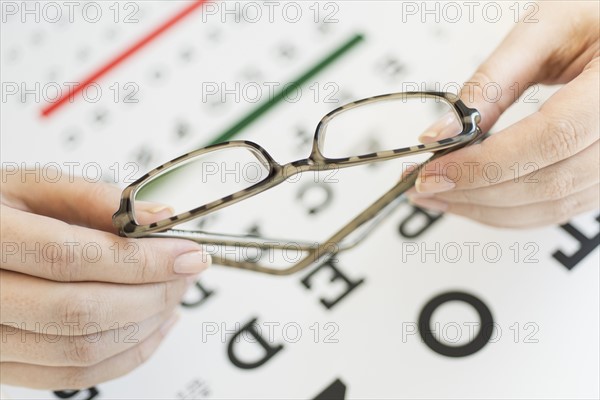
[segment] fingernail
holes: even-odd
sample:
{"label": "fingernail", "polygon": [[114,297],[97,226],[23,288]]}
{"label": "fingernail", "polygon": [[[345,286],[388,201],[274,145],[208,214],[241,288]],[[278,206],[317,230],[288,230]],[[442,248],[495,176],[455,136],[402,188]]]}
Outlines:
{"label": "fingernail", "polygon": [[454,188],[457,185],[444,176],[436,175],[428,175],[417,179],[415,186],[418,193],[438,193],[448,191]]}
{"label": "fingernail", "polygon": [[155,203],[147,201],[139,201],[139,200],[135,202],[137,211],[141,211],[156,214],[166,210],[170,211],[173,215],[174,209],[170,206],[165,204]]}
{"label": "fingernail", "polygon": [[170,206],[163,204],[154,203],[142,201],[137,201],[134,206],[137,221],[142,224],[146,224],[159,221],[170,217],[175,214],[175,210]]}
{"label": "fingernail", "polygon": [[174,210],[172,207],[165,205],[157,205],[144,210],[146,211],[155,214],[159,213],[163,211],[167,210],[172,214],[174,214]]}
{"label": "fingernail", "polygon": [[425,131],[419,135],[419,140],[423,143],[428,143],[448,137],[451,137],[459,133],[460,133],[458,121],[455,114],[451,111],[450,111],[444,115],[435,123],[431,126]]}
{"label": "fingernail", "polygon": [[426,131],[422,133],[421,133],[418,138],[421,142],[426,141],[424,142],[432,141],[427,139],[434,139],[438,136],[439,132],[435,131]]}
{"label": "fingernail", "polygon": [[175,273],[181,274],[185,274],[198,273],[204,270],[211,264],[212,260],[210,254],[205,253],[201,251],[192,251],[180,255],[175,259],[173,267]]}
{"label": "fingernail", "polygon": [[428,198],[415,198],[411,199],[411,203],[421,208],[422,208],[438,212],[442,212],[442,213],[446,211],[448,207],[447,203],[439,200]]}
{"label": "fingernail", "polygon": [[179,313],[175,313],[159,327],[160,331],[162,335],[166,335],[169,332],[179,319]]}

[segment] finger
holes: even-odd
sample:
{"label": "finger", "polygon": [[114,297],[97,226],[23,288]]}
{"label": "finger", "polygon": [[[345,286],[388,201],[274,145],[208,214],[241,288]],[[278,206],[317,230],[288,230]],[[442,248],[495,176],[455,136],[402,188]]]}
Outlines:
{"label": "finger", "polygon": [[[462,101],[469,106],[478,110],[481,115],[480,129],[485,133],[495,124],[501,114],[522,95],[529,86],[536,83],[566,83],[579,75],[586,65],[594,56],[597,51],[598,25],[598,2],[590,2],[574,7],[556,3],[538,3],[539,10],[534,17],[539,21],[535,23],[521,22],[506,36],[502,42],[465,83],[459,95]],[[421,135],[420,139],[424,144],[453,136],[457,133],[449,128],[440,120]],[[577,24],[564,23],[573,13],[577,13]],[[582,13],[580,7],[587,7],[590,12]],[[538,39],[544,37],[543,42]]]}
{"label": "finger", "polygon": [[[590,16],[582,18],[578,15],[578,24],[563,23],[569,14],[582,12],[568,5],[539,3],[539,11],[536,15],[537,23],[520,22],[485,61],[479,67],[473,75],[465,84],[460,94],[461,99],[468,105],[478,109],[481,114],[480,128],[486,133],[495,123],[500,115],[532,84],[542,82],[565,83],[576,77],[593,55],[589,50],[597,40],[597,28],[593,31],[593,27],[598,25],[597,19]],[[591,12],[598,12],[597,4],[588,6]],[[566,74],[569,64],[574,67]],[[574,47],[573,43],[581,44]]]}
{"label": "finger", "polygon": [[2,237],[2,258],[0,262],[1,268],[56,281],[94,281],[124,283],[146,283],[174,279],[182,275],[195,274],[207,268],[211,262],[210,255],[204,253],[200,245],[190,241],[174,239],[132,239],[119,237],[109,233],[67,224],[61,221],[13,209],[6,206],[0,206],[2,215],[0,230]]}
{"label": "finger", "polygon": [[454,113],[455,112],[449,112],[436,121],[421,133],[418,138],[421,143],[428,143],[439,140],[456,136],[462,131],[462,126],[460,121]]}
{"label": "finger", "polygon": [[552,200],[558,200],[585,189],[600,182],[600,141],[596,141],[594,144],[585,149],[575,157],[572,157],[537,171],[533,167],[530,174],[495,185],[487,187],[462,190],[453,190],[436,194],[418,193],[414,190],[407,192],[408,198],[423,197],[431,197],[451,203],[465,203],[499,207],[518,206]]}
{"label": "finger", "polygon": [[598,195],[600,188],[599,184],[562,199],[515,207],[496,207],[459,203],[447,203],[441,200],[433,198],[417,198],[411,201],[419,207],[439,212],[445,212],[466,217],[488,225],[505,228],[528,228],[557,223],[561,224],[566,223],[569,219],[578,214],[587,211],[597,209],[599,205]]}
{"label": "finger", "polygon": [[539,111],[497,133],[481,143],[464,148],[439,158],[425,165],[421,171],[416,183],[416,191],[434,193],[455,189],[470,189],[492,185],[529,173],[527,166],[533,164],[538,170],[575,155],[599,140],[599,117],[597,111],[600,107],[599,96],[589,96],[590,91],[595,92],[600,91],[598,67],[584,70],[580,76],[563,87],[548,100]]}
{"label": "finger", "polygon": [[34,332],[19,329],[20,324],[10,325],[0,325],[0,333],[2,337],[2,351],[0,355],[0,362],[14,362],[50,366],[87,366],[95,364],[124,351],[143,341],[162,325],[166,323],[175,316],[173,309],[168,309],[139,323],[131,323],[106,331],[100,331],[91,326],[86,335],[75,335],[61,329],[58,325],[48,326],[40,332]]}
{"label": "finger", "polygon": [[78,389],[90,387],[116,378],[125,375],[145,362],[153,354],[176,321],[172,321],[170,325],[163,325],[142,342],[123,352],[94,365],[86,367],[52,367],[12,362],[0,363],[0,380],[5,384],[28,387],[36,389],[55,390]]}
{"label": "finger", "polygon": [[[117,233],[112,223],[112,216],[119,207],[121,192],[116,186],[100,182],[90,182],[80,177],[73,177],[59,172],[60,179],[40,179],[36,172],[16,170],[2,170],[3,185],[2,194],[7,204],[19,209],[62,220],[68,223],[80,225],[115,233]],[[136,217],[140,223],[146,224],[173,216],[173,210],[167,205],[145,202],[141,202],[136,209]]]}
{"label": "finger", "polygon": [[196,279],[192,276],[186,278],[157,283],[133,285],[92,282],[68,283],[59,283],[12,272],[0,270],[0,300],[0,324],[13,326],[18,325],[20,329],[42,333],[46,327],[57,326],[64,332],[74,335],[83,335],[87,333],[85,329],[106,331],[131,323],[137,323],[173,307],[180,302],[186,290]]}

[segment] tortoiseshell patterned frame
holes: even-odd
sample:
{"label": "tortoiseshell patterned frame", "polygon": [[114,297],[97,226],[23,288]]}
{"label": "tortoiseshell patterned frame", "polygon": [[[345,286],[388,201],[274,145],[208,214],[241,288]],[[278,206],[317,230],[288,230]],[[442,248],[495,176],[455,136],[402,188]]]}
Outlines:
{"label": "tortoiseshell patterned frame", "polygon": [[[145,237],[172,237],[192,240],[205,244],[278,248],[272,241],[251,236],[218,235],[201,232],[172,229],[176,225],[204,216],[272,188],[294,175],[310,171],[322,171],[355,166],[427,152],[436,153],[428,161],[476,141],[481,133],[477,125],[481,117],[477,110],[469,108],[452,93],[430,92],[404,92],[380,95],[356,101],[342,106],[326,114],[317,125],[310,157],[283,165],[278,163],[259,145],[250,141],[231,141],[209,146],[178,157],[152,170],[123,190],[119,209],[113,216],[113,222],[121,235],[134,238]],[[363,105],[384,101],[409,99],[410,98],[434,98],[450,105],[463,125],[462,132],[456,136],[431,143],[344,158],[326,158],[322,151],[328,123],[338,115]],[[137,191],[147,182],[204,154],[232,147],[246,147],[270,171],[265,179],[248,188],[191,210],[151,224],[141,225],[137,223],[132,205]],[[402,180],[323,244],[294,242],[296,248],[309,253],[291,268],[279,269],[247,261],[236,261],[222,257],[213,257],[214,263],[222,265],[277,275],[288,275],[328,259],[334,254],[357,244],[377,223],[371,223],[369,228],[354,242],[342,248],[338,245],[358,228],[375,219],[379,220],[384,209],[389,208],[407,190],[414,185],[419,170],[424,164],[401,179]]]}

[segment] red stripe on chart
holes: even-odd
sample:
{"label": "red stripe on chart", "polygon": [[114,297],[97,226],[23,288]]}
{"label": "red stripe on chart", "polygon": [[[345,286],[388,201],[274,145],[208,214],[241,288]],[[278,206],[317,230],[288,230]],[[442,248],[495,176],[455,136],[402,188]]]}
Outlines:
{"label": "red stripe on chart", "polygon": [[71,91],[64,95],[55,102],[44,107],[41,113],[42,117],[47,117],[67,102],[71,98],[102,77],[138,51],[161,34],[166,31],[188,15],[208,1],[209,0],[196,0],[191,4],[184,8],[131,46],[103,65],[86,78],[77,86]]}

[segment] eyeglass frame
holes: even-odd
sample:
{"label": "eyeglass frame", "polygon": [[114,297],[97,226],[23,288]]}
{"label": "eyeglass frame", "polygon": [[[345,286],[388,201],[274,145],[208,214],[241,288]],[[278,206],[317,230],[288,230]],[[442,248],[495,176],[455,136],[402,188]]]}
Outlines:
{"label": "eyeglass frame", "polygon": [[[317,125],[309,157],[282,165],[275,161],[263,147],[251,141],[243,140],[229,141],[205,147],[182,155],[150,171],[125,188],[121,195],[120,206],[113,216],[113,224],[122,236],[133,238],[150,237],[166,237],[188,239],[204,244],[229,245],[240,247],[285,248],[276,242],[250,235],[224,235],[195,231],[171,229],[175,226],[217,211],[263,192],[276,186],[293,176],[304,172],[323,171],[356,166],[430,152],[436,153],[401,179],[396,185],[323,243],[294,242],[298,249],[310,253],[293,266],[283,269],[266,267],[254,262],[233,260],[222,257],[212,257],[216,264],[276,275],[289,275],[312,265],[322,263],[334,254],[354,246],[368,234],[367,231],[351,245],[341,248],[337,245],[362,225],[380,215],[379,222],[383,210],[390,207],[403,193],[414,185],[419,171],[424,165],[434,159],[472,143],[482,137],[478,124],[481,116],[476,109],[468,108],[454,93],[423,91],[390,93],[366,98],[343,105],[326,114]],[[325,156],[322,151],[329,122],[340,114],[364,105],[391,100],[406,100],[419,97],[423,99],[431,98],[448,103],[462,124],[462,131],[455,136],[430,143],[342,158],[330,158]],[[164,174],[187,163],[204,154],[235,147],[247,148],[269,171],[266,177],[248,188],[163,220],[141,225],[136,220],[133,204],[137,191],[147,183]]]}

